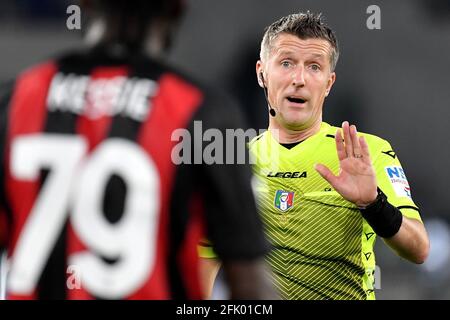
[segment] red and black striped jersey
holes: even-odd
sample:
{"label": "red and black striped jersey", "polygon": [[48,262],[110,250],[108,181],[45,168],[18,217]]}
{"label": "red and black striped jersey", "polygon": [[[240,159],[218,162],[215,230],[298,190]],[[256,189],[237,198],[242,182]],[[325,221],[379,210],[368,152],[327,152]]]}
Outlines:
{"label": "red and black striped jersey", "polygon": [[[243,128],[242,118],[236,105],[226,96],[205,87],[163,64],[143,57],[116,58],[98,50],[84,53],[71,53],[27,70],[0,92],[0,238],[8,252],[8,267],[7,297],[13,299],[200,299],[202,295],[199,282],[197,244],[201,237],[206,236],[214,243],[217,254],[225,261],[251,259],[263,256],[268,250],[250,186],[251,172],[248,164],[175,163],[174,158],[177,130],[195,135],[199,123],[204,131],[213,128],[225,134],[226,129]],[[202,154],[205,142],[197,146],[193,141],[182,153]]]}

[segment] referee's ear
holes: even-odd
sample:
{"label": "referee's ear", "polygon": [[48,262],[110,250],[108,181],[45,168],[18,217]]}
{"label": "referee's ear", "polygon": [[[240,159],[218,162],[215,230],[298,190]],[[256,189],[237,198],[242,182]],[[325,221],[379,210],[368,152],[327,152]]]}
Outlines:
{"label": "referee's ear", "polygon": [[260,60],[259,59],[256,63],[256,73],[258,84],[261,88],[263,88],[265,87],[264,80],[263,76],[264,74],[263,62]]}
{"label": "referee's ear", "polygon": [[333,71],[330,75],[330,76],[327,82],[327,88],[326,86],[325,96],[328,96],[334,83],[335,83],[336,77],[336,73],[334,72]]}

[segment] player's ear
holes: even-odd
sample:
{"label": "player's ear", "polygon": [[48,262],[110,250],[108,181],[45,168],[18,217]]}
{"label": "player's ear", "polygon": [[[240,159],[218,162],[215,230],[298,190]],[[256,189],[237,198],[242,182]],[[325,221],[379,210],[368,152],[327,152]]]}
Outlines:
{"label": "player's ear", "polygon": [[256,64],[256,74],[258,83],[261,88],[264,88],[264,81],[263,76],[264,78],[263,68],[263,64],[261,60],[258,60]]}

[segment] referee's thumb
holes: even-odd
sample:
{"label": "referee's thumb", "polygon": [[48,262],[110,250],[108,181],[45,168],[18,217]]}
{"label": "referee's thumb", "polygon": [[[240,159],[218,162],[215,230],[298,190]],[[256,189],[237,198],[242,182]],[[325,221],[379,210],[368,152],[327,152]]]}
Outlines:
{"label": "referee's thumb", "polygon": [[315,164],[314,167],[317,172],[326,180],[333,186],[336,178],[329,168],[324,165],[320,164]]}

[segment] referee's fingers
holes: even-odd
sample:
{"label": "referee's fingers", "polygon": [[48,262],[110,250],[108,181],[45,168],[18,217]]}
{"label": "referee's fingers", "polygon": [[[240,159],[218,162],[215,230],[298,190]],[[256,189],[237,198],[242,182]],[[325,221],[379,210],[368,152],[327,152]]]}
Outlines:
{"label": "referee's fingers", "polygon": [[338,156],[338,158],[340,161],[346,158],[347,156],[346,150],[345,149],[343,140],[342,136],[341,131],[340,129],[337,129],[335,136],[336,147]]}
{"label": "referee's fingers", "polygon": [[352,142],[353,148],[353,155],[359,158],[360,154],[361,156],[362,154],[360,143],[357,134],[357,130],[355,125],[351,125],[350,128],[350,134]]}
{"label": "referee's fingers", "polygon": [[368,145],[364,137],[365,136],[360,136],[358,140],[359,140],[362,152],[363,157],[363,161],[368,164],[371,164],[370,155],[370,153]]}
{"label": "referee's fingers", "polygon": [[349,125],[348,121],[344,121],[342,124],[342,129],[343,131],[345,148],[347,155],[347,157],[353,157],[353,146],[352,141],[350,136],[350,132]]}

